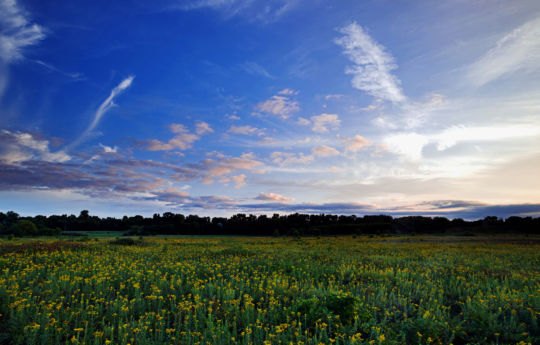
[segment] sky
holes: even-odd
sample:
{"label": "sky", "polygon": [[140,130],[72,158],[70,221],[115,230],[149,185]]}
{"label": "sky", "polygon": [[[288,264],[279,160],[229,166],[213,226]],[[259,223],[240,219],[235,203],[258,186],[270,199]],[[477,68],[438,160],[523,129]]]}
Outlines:
{"label": "sky", "polygon": [[78,214],[83,208],[99,216],[148,215],[166,212],[224,217],[237,213],[269,214],[304,213],[418,215],[473,219],[489,216],[540,216],[540,1],[534,0],[421,1],[235,0],[79,1],[0,0],[0,211],[13,210],[23,215]]}

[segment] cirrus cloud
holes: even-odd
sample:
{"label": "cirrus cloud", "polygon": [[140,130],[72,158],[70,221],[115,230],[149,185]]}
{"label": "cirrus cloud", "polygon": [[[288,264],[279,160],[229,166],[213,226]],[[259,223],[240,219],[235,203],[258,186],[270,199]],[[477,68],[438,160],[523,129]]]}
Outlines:
{"label": "cirrus cloud", "polygon": [[392,73],[397,67],[392,56],[386,52],[385,48],[374,40],[362,27],[354,22],[338,30],[344,35],[334,41],[344,49],[344,54],[355,64],[346,68],[346,73],[353,76],[352,82],[353,87],[366,92],[374,97],[396,103],[405,101],[406,99],[400,86],[400,80],[395,76]]}

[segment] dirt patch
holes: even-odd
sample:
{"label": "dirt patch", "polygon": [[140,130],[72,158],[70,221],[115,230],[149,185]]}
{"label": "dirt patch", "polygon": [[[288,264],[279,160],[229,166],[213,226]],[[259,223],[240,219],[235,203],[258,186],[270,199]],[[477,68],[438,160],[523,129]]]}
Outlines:
{"label": "dirt patch", "polygon": [[0,254],[12,253],[37,252],[43,252],[60,250],[73,249],[80,248],[84,246],[83,244],[74,242],[64,241],[59,241],[55,242],[35,242],[19,244],[0,244]]}

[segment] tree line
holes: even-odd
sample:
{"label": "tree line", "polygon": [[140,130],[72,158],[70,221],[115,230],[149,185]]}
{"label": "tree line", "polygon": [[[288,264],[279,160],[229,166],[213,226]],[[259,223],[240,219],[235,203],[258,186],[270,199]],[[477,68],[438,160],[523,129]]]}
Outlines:
{"label": "tree line", "polygon": [[514,216],[504,219],[492,216],[477,220],[469,221],[458,218],[450,220],[444,217],[404,216],[395,218],[387,215],[366,215],[361,217],[352,215],[310,214],[267,215],[237,214],[230,217],[202,217],[195,215],[185,215],[168,212],[147,217],[139,215],[120,218],[91,216],[87,210],[82,210],[79,215],[61,215],[22,217],[12,211],[6,213],[0,212],[0,234],[20,236],[28,236],[59,235],[63,232],[92,231],[122,231],[127,235],[243,235],[266,236],[306,236],[361,234],[423,234],[454,233],[458,234],[495,233],[540,234],[540,218]]}

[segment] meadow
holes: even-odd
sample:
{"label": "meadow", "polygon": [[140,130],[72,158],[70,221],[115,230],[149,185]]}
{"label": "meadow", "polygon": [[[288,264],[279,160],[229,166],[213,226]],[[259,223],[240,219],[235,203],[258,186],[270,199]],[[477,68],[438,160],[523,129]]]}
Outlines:
{"label": "meadow", "polygon": [[505,238],[385,237],[338,237],[288,238],[236,237],[115,239],[107,238],[69,241],[20,239],[0,241],[0,344],[249,344],[258,345],[281,344],[305,345],[338,344],[540,344],[538,317],[540,313],[540,243],[537,238]]}

